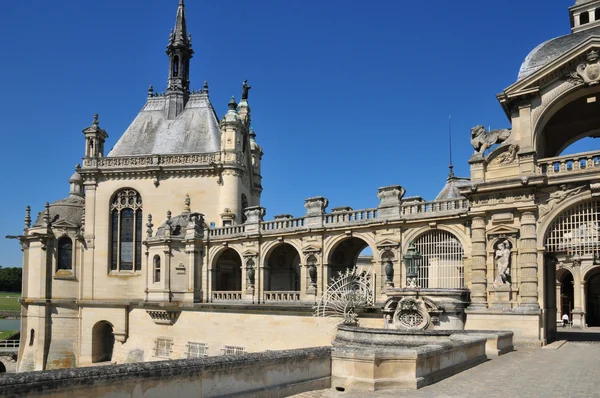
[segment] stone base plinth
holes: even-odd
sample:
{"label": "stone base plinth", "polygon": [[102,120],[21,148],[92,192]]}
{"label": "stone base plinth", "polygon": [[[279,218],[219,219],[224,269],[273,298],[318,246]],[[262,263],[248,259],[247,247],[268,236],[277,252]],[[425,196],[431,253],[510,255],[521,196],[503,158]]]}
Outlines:
{"label": "stone base plinth", "polygon": [[336,338],[333,343],[332,358],[332,388],[342,388],[346,391],[374,391],[388,389],[417,389],[444,379],[487,360],[486,351],[487,337],[480,335],[456,334],[449,332],[445,334],[437,332],[431,334],[421,331],[412,332],[383,329],[367,329],[355,327],[339,326]]}
{"label": "stone base plinth", "polygon": [[488,300],[489,304],[489,308],[493,310],[511,310],[519,306],[515,299],[517,297],[518,289],[512,288],[511,285],[497,285],[489,288],[489,296]]}

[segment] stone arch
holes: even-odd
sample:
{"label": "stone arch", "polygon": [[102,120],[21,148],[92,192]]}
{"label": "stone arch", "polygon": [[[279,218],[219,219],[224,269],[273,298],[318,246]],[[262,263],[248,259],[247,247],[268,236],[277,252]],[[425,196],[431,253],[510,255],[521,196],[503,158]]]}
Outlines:
{"label": "stone arch", "polygon": [[411,241],[405,243],[403,251],[403,256],[412,241],[422,256],[420,267],[416,281],[418,286],[424,288],[464,288],[464,270],[465,246],[458,236],[446,228],[439,228],[433,229],[421,229],[420,234],[414,234]]}
{"label": "stone arch", "polygon": [[586,319],[588,326],[595,327],[600,326],[600,266],[596,266],[588,270],[584,276],[585,288]]}
{"label": "stone arch", "polygon": [[334,235],[329,236],[324,239],[323,261],[329,261],[332,251],[343,241],[349,238],[357,238],[363,240],[368,246],[372,251],[374,256],[378,256],[379,251],[377,250],[377,246],[374,238],[373,233],[365,232],[352,232],[352,234],[348,235],[341,233]]}
{"label": "stone arch", "polygon": [[7,367],[5,363],[4,364],[5,359],[2,357],[0,357],[0,374],[6,373],[7,371]]}
{"label": "stone arch", "polygon": [[92,329],[92,363],[105,362],[110,362],[112,359],[115,341],[113,325],[107,321],[98,321]]}
{"label": "stone arch", "polygon": [[556,218],[558,216],[571,207],[580,203],[582,203],[592,198],[591,193],[585,190],[565,199],[561,204],[560,204],[550,211],[539,220],[539,224],[537,230],[537,237],[539,245],[545,245],[546,241],[546,237],[550,230],[552,224]]}
{"label": "stone arch", "polygon": [[300,291],[301,281],[301,275],[302,251],[290,242],[276,242],[276,244],[270,244],[264,253],[262,263],[265,269],[264,282],[265,284],[264,291]]}
{"label": "stone arch", "polygon": [[[299,254],[303,253],[302,249],[301,242],[294,239],[284,240],[271,240],[264,242],[261,246],[261,251],[260,260],[259,260],[261,264],[265,264],[266,259],[275,248],[283,243],[288,244],[294,248]],[[300,259],[302,265],[303,263],[302,255]]]}
{"label": "stone arch", "polygon": [[[553,137],[558,137],[558,141],[547,142],[546,136],[553,132],[545,130],[553,128],[553,123],[562,120],[570,114],[577,108],[581,108],[578,103],[591,95],[600,93],[600,86],[585,87],[580,85],[574,85],[569,82],[565,82],[542,96],[542,103],[537,120],[533,128],[533,147],[535,148],[539,158],[551,157],[556,156],[571,144],[582,138],[590,136],[599,136],[600,130],[596,129],[590,129],[591,125],[587,126],[581,124],[581,131],[577,129],[568,129],[569,134],[552,134]],[[600,103],[596,102],[592,107],[598,106],[600,110]],[[596,112],[590,108],[590,113]],[[548,100],[547,97],[555,97]],[[546,105],[543,103],[549,101]]]}
{"label": "stone arch", "polygon": [[433,228],[427,226],[423,226],[407,230],[403,236],[402,245],[402,255],[406,252],[411,242],[426,232],[433,230],[439,230],[448,232],[455,236],[459,241],[462,246],[466,257],[470,251],[470,240],[465,233],[465,229],[462,224],[460,225],[446,225],[440,224]]}
{"label": "stone arch", "polygon": [[213,264],[212,268],[213,276],[213,291],[242,291],[242,257],[236,248],[229,247],[224,247],[223,250],[217,252],[213,259]]}
{"label": "stone arch", "polygon": [[556,279],[557,283],[560,287],[556,293],[560,294],[557,300],[557,319],[562,317],[562,315],[566,313],[571,317],[572,310],[574,309],[574,277],[573,270],[569,267],[563,267],[556,270]]}
{"label": "stone arch", "polygon": [[[364,249],[370,248],[373,254],[373,260],[380,256],[375,243],[369,234],[361,233],[354,233],[351,235],[337,235],[326,240],[326,250],[324,256],[325,261],[327,261],[328,271],[327,280],[334,276],[339,272],[344,272],[348,269],[358,265],[359,256]],[[373,264],[363,264],[363,266],[370,266]]]}

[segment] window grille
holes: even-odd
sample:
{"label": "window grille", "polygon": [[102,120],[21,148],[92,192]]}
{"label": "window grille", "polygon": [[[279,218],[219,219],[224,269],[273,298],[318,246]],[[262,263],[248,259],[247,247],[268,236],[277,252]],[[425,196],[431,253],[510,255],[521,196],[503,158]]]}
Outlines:
{"label": "window grille", "polygon": [[192,358],[207,357],[208,355],[208,345],[204,343],[188,342],[187,347],[187,358]]}
{"label": "window grille", "polygon": [[158,357],[169,358],[171,354],[172,350],[173,342],[171,339],[163,338],[158,338],[155,342],[155,356]]}
{"label": "window grille", "polygon": [[116,193],[111,203],[111,270],[116,271],[137,271],[141,270],[142,247],[142,217],[142,199],[137,191],[130,189],[123,189]]}
{"label": "window grille", "polygon": [[570,255],[597,255],[600,247],[600,201],[596,200],[575,205],[569,208],[559,215],[552,223],[546,236],[546,251],[552,253],[561,252],[565,252]]}
{"label": "window grille", "polygon": [[424,288],[464,288],[464,250],[458,239],[452,234],[446,231],[434,230],[426,233],[420,236],[415,242],[415,247],[423,257],[420,264],[419,273],[417,277],[417,286]]}
{"label": "window grille", "polygon": [[234,346],[230,346],[226,345],[221,348],[221,355],[238,355],[245,354],[246,352],[246,348],[244,347]]}

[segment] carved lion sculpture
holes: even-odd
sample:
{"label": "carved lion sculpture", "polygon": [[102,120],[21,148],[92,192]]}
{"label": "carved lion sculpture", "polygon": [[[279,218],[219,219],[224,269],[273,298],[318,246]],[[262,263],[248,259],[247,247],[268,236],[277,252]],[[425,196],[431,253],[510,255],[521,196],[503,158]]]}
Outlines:
{"label": "carved lion sculpture", "polygon": [[484,156],[486,150],[495,144],[499,144],[509,139],[511,135],[512,131],[511,129],[505,129],[495,130],[487,132],[486,131],[484,126],[479,125],[471,128],[471,142],[476,154],[479,154],[480,156]]}

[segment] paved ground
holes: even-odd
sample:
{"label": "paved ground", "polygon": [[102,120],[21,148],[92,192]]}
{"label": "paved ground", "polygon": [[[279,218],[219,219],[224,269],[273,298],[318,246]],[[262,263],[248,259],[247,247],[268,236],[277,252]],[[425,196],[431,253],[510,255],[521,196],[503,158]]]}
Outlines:
{"label": "paved ground", "polygon": [[344,393],[328,390],[305,393],[295,396],[299,398],[326,398],[393,397],[484,397],[489,398],[524,397],[528,398],[543,397],[600,397],[600,333],[570,331],[559,335],[559,339],[571,340],[557,349],[522,349],[499,357],[433,385],[425,387],[417,391],[386,391],[371,393]]}

